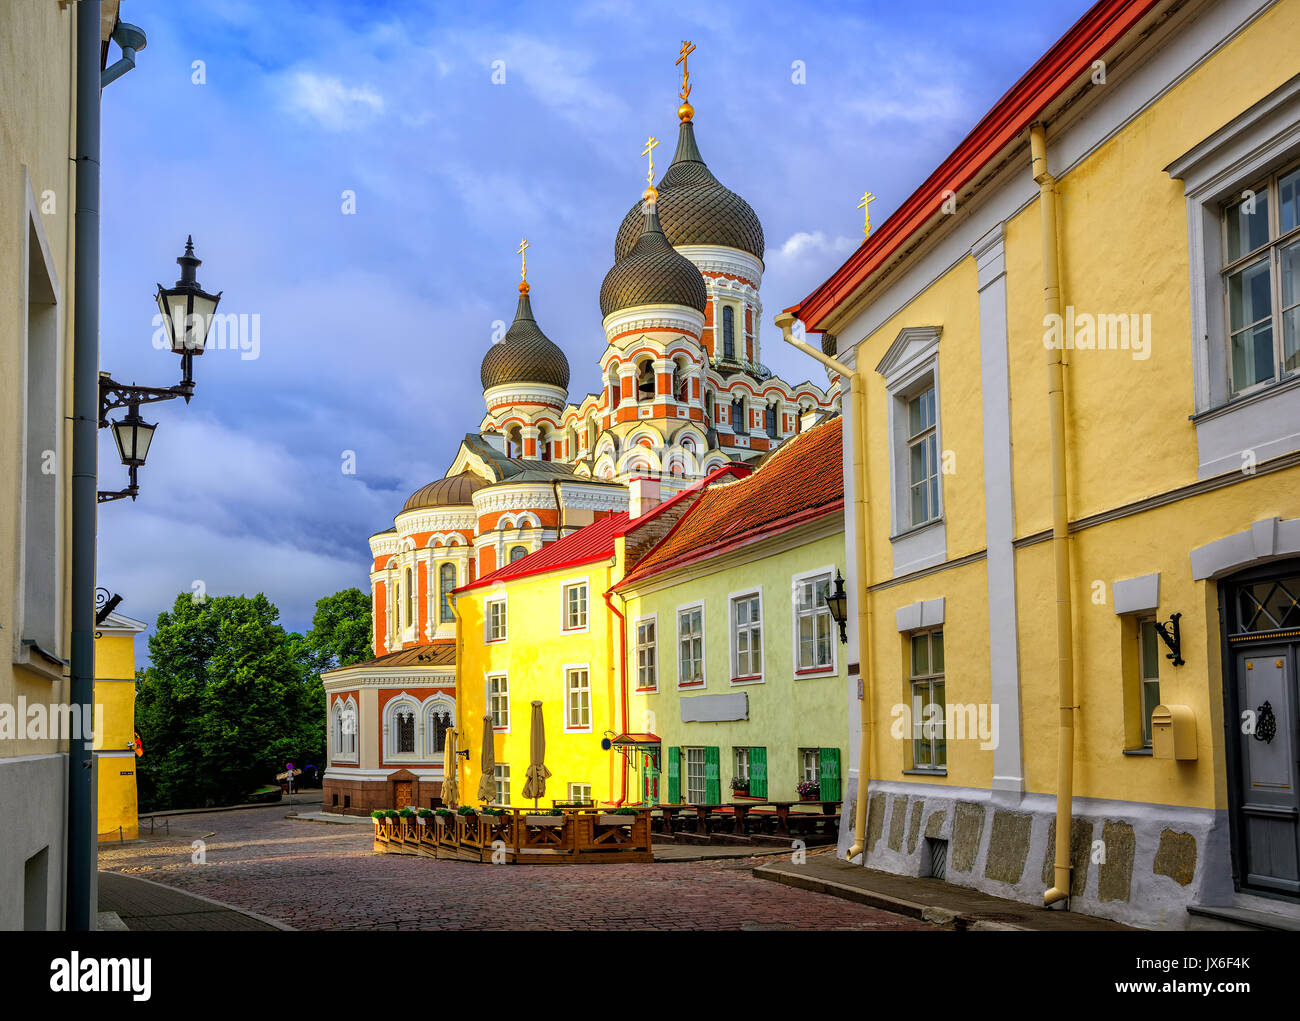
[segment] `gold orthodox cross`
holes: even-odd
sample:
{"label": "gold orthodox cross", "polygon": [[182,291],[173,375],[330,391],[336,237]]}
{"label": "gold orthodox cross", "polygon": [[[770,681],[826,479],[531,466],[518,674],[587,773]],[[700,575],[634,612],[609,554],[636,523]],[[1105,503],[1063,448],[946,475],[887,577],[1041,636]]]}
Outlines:
{"label": "gold orthodox cross", "polygon": [[689,83],[689,76],[687,58],[696,48],[693,43],[687,41],[683,41],[679,56],[675,63],[682,65],[682,89],[680,93],[680,97],[683,101],[687,100],[691,90]]}
{"label": "gold orthodox cross", "polygon": [[869,192],[864,192],[862,199],[857,208],[864,210],[864,240],[869,237],[870,231],[869,203],[875,200],[875,196]]}
{"label": "gold orthodox cross", "polygon": [[530,246],[526,239],[522,237],[517,253],[521,255],[521,281],[526,281],[526,249]]}
{"label": "gold orthodox cross", "polygon": [[653,188],[654,175],[653,168],[653,149],[658,146],[659,142],[654,136],[649,136],[641,155],[649,157],[649,167],[647,177],[648,185]]}

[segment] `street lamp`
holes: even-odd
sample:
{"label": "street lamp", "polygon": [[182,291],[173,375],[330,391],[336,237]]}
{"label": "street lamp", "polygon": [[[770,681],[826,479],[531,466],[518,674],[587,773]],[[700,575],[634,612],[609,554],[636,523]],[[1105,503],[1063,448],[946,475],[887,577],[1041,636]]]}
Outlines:
{"label": "street lamp", "polygon": [[[196,279],[196,271],[201,262],[195,255],[192,237],[187,237],[185,252],[176,259],[181,268],[181,277],[171,289],[158,285],[156,299],[171,350],[181,358],[182,378],[179,384],[164,388],[120,384],[102,371],[99,376],[99,428],[111,427],[122,463],[129,468],[130,486],[120,491],[97,493],[97,503],[138,496],[137,471],[144,463],[156,425],[145,422],[138,412],[141,404],[182,398],[188,403],[193,394],[192,358],[203,352],[221,294],[206,293]],[[128,408],[125,418],[110,422],[108,413],[119,408]]]}
{"label": "street lamp", "polygon": [[847,597],[843,579],[837,568],[833,590],[826,593],[823,598],[832,619],[839,627],[841,644],[847,644],[847,632],[846,628],[847,616]]}

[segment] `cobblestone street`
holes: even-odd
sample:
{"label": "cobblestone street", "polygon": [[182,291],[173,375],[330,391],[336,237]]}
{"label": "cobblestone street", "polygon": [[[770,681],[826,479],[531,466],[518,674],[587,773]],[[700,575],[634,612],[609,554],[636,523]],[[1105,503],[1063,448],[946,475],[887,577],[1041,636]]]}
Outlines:
{"label": "cobblestone street", "polygon": [[[925,930],[925,923],[853,903],[754,879],[752,858],[644,865],[498,866],[371,853],[371,826],[317,824],[285,819],[287,806],[171,817],[172,836],[100,850],[99,869],[138,876],[283,922],[296,929],[654,929],[658,930],[777,929]],[[192,864],[195,839],[202,839],[206,864]]]}

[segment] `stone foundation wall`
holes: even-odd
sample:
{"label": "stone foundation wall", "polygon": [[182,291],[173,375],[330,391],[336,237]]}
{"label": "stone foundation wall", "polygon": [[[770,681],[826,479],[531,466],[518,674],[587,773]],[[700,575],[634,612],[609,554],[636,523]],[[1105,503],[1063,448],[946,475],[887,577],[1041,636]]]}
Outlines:
{"label": "stone foundation wall", "polygon": [[[1071,910],[1143,927],[1181,930],[1189,925],[1188,904],[1229,904],[1233,895],[1227,812],[1075,797],[1071,838]],[[946,881],[1026,903],[1041,904],[1043,892],[1053,884],[1056,800],[1051,795],[1025,795],[926,784],[871,781],[864,865],[894,874],[931,876],[934,842],[940,841]],[[842,858],[853,841],[851,830],[856,798],[856,777],[847,782],[840,852]]]}
{"label": "stone foundation wall", "polygon": [[[371,811],[378,809],[394,809],[392,781],[371,778],[361,779],[336,779],[327,777],[322,784],[322,810],[351,815],[369,815]],[[413,782],[413,808],[435,808],[434,802],[440,803],[441,781],[419,779]]]}

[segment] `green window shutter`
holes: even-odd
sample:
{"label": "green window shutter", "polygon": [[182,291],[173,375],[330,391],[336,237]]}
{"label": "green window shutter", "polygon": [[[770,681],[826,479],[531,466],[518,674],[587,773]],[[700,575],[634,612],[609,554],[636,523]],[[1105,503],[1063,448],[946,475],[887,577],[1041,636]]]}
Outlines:
{"label": "green window shutter", "polygon": [[667,754],[668,795],[667,801],[670,804],[677,804],[681,803],[680,788],[680,747],[668,747]]}
{"label": "green window shutter", "polygon": [[768,798],[767,781],[767,760],[765,747],[751,747],[749,751],[749,767],[750,785],[749,792],[752,797]]}
{"label": "green window shutter", "polygon": [[840,753],[839,748],[821,748],[819,752],[820,764],[819,775],[820,801],[840,801],[842,796],[841,790]]}
{"label": "green window shutter", "polygon": [[711,804],[719,804],[721,800],[720,777],[720,749],[716,746],[709,746],[704,748],[705,756],[705,775],[706,803]]}

